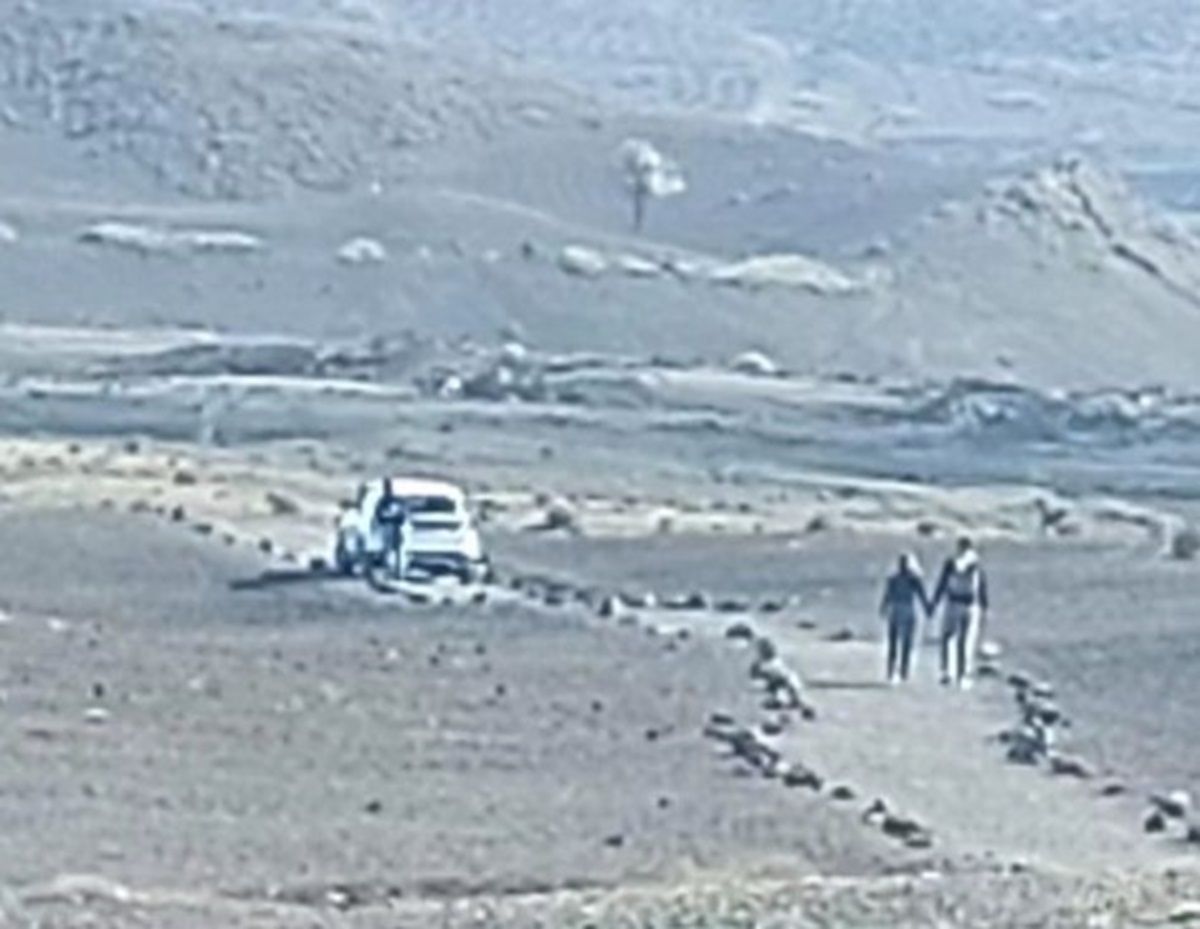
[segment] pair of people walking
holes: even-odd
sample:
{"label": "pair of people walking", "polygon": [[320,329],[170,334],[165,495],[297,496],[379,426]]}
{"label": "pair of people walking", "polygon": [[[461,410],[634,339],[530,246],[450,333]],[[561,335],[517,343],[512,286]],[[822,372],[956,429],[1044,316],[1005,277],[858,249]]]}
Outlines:
{"label": "pair of people walking", "polygon": [[973,665],[980,633],[988,608],[987,580],[973,541],[964,537],[959,540],[954,554],[945,561],[932,597],[928,592],[917,559],[911,554],[901,555],[895,572],[887,578],[880,611],[887,623],[887,674],[889,682],[893,684],[908,680],[910,674],[919,613],[923,612],[931,619],[942,606],[942,624],[939,637],[941,682],[945,685],[956,683],[960,688],[969,689],[973,683]]}

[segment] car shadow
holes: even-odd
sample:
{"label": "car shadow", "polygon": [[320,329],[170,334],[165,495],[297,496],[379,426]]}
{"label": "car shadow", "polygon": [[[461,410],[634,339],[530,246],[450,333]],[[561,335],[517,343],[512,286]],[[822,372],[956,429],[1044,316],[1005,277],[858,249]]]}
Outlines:
{"label": "car shadow", "polygon": [[311,570],[299,568],[295,569],[273,569],[265,571],[255,577],[236,579],[229,582],[229,589],[238,592],[260,591],[309,584],[350,581],[355,579],[331,569]]}

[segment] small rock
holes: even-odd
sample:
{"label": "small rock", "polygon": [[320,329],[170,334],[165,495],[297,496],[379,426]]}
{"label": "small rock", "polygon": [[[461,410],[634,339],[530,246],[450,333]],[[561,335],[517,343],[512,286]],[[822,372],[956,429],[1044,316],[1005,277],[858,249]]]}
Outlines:
{"label": "small rock", "polygon": [[593,249],[577,245],[568,245],[562,249],[559,256],[558,263],[561,270],[570,275],[586,278],[594,278],[603,274],[608,270],[609,264],[607,258],[601,253]]}
{"label": "small rock", "polygon": [[1200,902],[1189,901],[1176,905],[1168,915],[1167,919],[1168,923],[1177,924],[1200,922]]}
{"label": "small rock", "polygon": [[998,661],[1003,655],[1003,649],[1001,645],[994,641],[986,641],[980,646],[979,653],[980,657],[984,660],[992,662]]}
{"label": "small rock", "polygon": [[84,721],[91,725],[102,725],[108,722],[111,717],[111,713],[106,709],[102,707],[89,707],[84,714]]}
{"label": "small rock", "polygon": [[271,491],[266,493],[265,500],[273,516],[293,516],[298,515],[301,511],[300,505],[290,498],[277,492]]}
{"label": "small rock", "polygon": [[179,486],[195,486],[198,482],[198,477],[192,472],[182,469],[175,472],[173,476],[173,483]]}
{"label": "small rock", "polygon": [[308,564],[308,570],[313,573],[323,573],[328,570],[329,564],[325,558],[317,556],[309,559]]}
{"label": "small rock", "polygon": [[1192,800],[1190,794],[1183,790],[1174,790],[1168,793],[1151,795],[1150,801],[1153,807],[1167,817],[1174,819],[1183,819],[1187,817],[1192,807]]}
{"label": "small rock", "polygon": [[1009,674],[1006,680],[1008,685],[1019,691],[1025,691],[1032,687],[1032,681],[1030,677],[1020,672],[1014,672]]}
{"label": "small rock", "polygon": [[181,523],[185,521],[186,517],[186,510],[181,506],[176,506],[170,511],[170,515],[169,517],[172,522]]}
{"label": "small rock", "polygon": [[711,598],[701,592],[693,592],[686,595],[671,599],[663,604],[668,609],[692,611],[706,611],[711,609]]}
{"label": "small rock", "polygon": [[1190,527],[1185,527],[1176,531],[1170,539],[1169,552],[1171,557],[1176,560],[1189,561],[1194,560],[1200,553],[1200,531]]}
{"label": "small rock", "polygon": [[807,534],[818,534],[826,532],[831,529],[831,523],[827,516],[819,515],[815,515],[805,524],[804,531]]}
{"label": "small rock", "polygon": [[1052,755],[1049,759],[1051,773],[1057,776],[1069,777],[1084,780],[1091,779],[1094,775],[1090,766],[1080,758],[1064,755]]}
{"label": "small rock", "polygon": [[383,804],[379,799],[374,799],[367,802],[364,807],[364,812],[371,815],[379,815],[383,810]]}
{"label": "small rock", "polygon": [[725,632],[725,638],[732,641],[754,641],[757,637],[755,630],[748,623],[738,622],[728,627]]}
{"label": "small rock", "polygon": [[915,836],[925,832],[924,827],[914,819],[889,813],[884,816],[881,826],[883,833],[890,837],[906,841]]}
{"label": "small rock", "polygon": [[747,375],[761,377],[775,377],[779,375],[780,371],[779,365],[767,355],[760,351],[748,351],[734,357],[728,365],[733,371]]}
{"label": "small rock", "polygon": [[608,596],[602,602],[598,612],[600,617],[606,619],[617,619],[626,614],[626,610],[623,604],[619,598],[615,596]]}
{"label": "small rock", "polygon": [[855,641],[856,636],[854,632],[848,628],[844,628],[833,633],[828,637],[828,641],[834,643],[847,643]]}
{"label": "small rock", "polygon": [[836,785],[830,792],[830,796],[832,800],[840,802],[848,802],[856,799],[857,795],[853,788],[847,785]]}
{"label": "small rock", "polygon": [[1143,828],[1146,833],[1151,834],[1159,834],[1167,831],[1167,821],[1165,816],[1159,811],[1155,810],[1146,816],[1143,822]]}
{"label": "small rock", "polygon": [[763,734],[769,737],[777,737],[783,734],[786,728],[785,724],[779,719],[770,719],[764,721],[760,727]]}
{"label": "small rock", "polygon": [[1128,789],[1126,785],[1120,782],[1109,782],[1102,787],[1100,791],[1102,797],[1113,797],[1122,796],[1128,793]]}
{"label": "small rock", "polygon": [[624,847],[626,840],[624,836],[620,834],[616,834],[608,836],[604,840],[604,846],[615,849]]}
{"label": "small rock", "polygon": [[865,809],[862,815],[862,820],[865,822],[883,821],[883,818],[887,816],[889,812],[886,802],[882,798],[877,798]]}
{"label": "small rock", "polygon": [[365,237],[357,237],[349,240],[340,246],[336,254],[337,260],[341,263],[348,266],[359,266],[380,264],[387,261],[388,253],[385,245],[376,239]]}
{"label": "small rock", "polygon": [[824,786],[822,778],[815,772],[803,766],[794,766],[785,771],[782,777],[783,784],[789,788],[801,788],[816,791],[820,791]]}
{"label": "small rock", "polygon": [[746,613],[750,612],[750,605],[747,601],[737,598],[727,598],[718,602],[715,608],[718,613],[727,614],[731,614]]}

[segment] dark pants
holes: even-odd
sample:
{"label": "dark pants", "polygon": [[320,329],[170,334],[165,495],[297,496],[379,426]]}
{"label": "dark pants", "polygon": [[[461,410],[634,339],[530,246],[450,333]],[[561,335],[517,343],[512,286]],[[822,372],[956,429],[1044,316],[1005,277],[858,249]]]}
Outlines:
{"label": "dark pants", "polygon": [[915,614],[894,612],[888,618],[887,655],[887,671],[889,678],[897,676],[904,680],[908,679],[911,667],[912,654],[917,623]]}

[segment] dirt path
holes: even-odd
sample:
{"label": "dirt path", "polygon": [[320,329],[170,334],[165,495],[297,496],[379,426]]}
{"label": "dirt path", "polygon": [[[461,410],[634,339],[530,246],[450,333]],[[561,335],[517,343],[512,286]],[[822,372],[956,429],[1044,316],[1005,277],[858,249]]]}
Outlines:
{"label": "dirt path", "polygon": [[1072,870],[1141,867],[1164,863],[1181,852],[1173,843],[1145,836],[1140,829],[1141,798],[1102,798],[1103,771],[1090,781],[1072,780],[1004,761],[1003,748],[990,738],[1015,722],[1007,686],[998,681],[984,681],[974,694],[945,688],[936,683],[936,655],[931,647],[922,653],[914,682],[894,689],[881,685],[880,648],[872,642],[832,643],[796,631],[767,627],[786,659],[803,669],[820,712],[819,723],[786,733],[779,744],[787,757],[801,760],[833,782],[849,784],[860,796],[856,810],[879,796],[894,809],[931,827],[941,848],[970,855]]}

